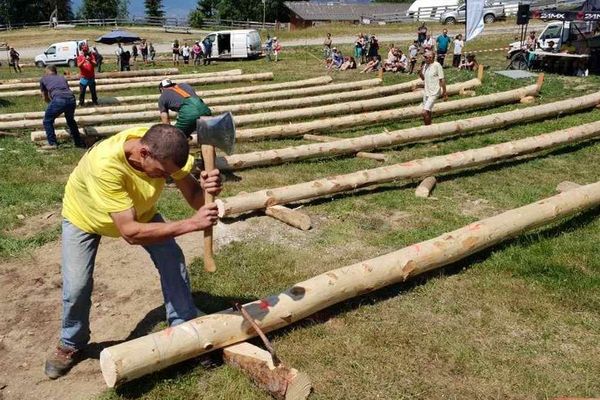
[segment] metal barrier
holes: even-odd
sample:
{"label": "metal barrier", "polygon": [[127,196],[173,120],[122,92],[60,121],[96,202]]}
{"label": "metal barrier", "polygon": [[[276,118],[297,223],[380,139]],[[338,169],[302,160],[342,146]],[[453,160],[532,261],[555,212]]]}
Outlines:
{"label": "metal barrier", "polygon": [[417,21],[438,21],[443,13],[447,11],[454,10],[458,7],[456,6],[436,6],[432,7],[420,7],[414,15],[414,19]]}

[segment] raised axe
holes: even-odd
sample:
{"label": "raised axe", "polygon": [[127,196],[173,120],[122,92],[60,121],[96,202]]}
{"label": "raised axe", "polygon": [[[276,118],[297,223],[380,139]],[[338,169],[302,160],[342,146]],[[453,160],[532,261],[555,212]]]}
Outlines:
{"label": "raised axe", "polygon": [[[204,170],[209,171],[215,169],[215,147],[223,150],[227,155],[233,152],[235,141],[235,127],[232,112],[228,112],[214,117],[201,117],[197,119],[197,127],[198,143],[201,144],[201,151],[204,164]],[[213,228],[212,226],[204,230],[204,271],[211,272],[217,271],[213,255]],[[204,192],[205,205],[214,201],[214,195]]]}

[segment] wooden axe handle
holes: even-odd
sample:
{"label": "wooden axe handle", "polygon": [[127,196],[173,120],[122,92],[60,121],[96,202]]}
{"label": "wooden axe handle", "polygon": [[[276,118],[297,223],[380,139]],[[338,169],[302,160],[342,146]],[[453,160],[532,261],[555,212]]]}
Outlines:
{"label": "wooden axe handle", "polygon": [[[204,269],[208,272],[216,272],[216,266],[213,255],[213,227],[211,226],[204,230]],[[210,171],[215,169],[215,148],[211,145],[206,145],[202,144],[201,149],[205,171]],[[204,191],[205,205],[214,201],[214,196]]]}

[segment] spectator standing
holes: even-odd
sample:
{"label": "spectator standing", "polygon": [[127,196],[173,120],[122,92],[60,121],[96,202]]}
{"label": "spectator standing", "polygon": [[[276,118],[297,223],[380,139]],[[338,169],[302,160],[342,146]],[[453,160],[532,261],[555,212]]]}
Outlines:
{"label": "spectator standing", "polygon": [[461,61],[463,48],[464,46],[464,42],[462,39],[462,34],[458,34],[455,38],[453,42],[454,46],[453,51],[453,66],[457,68],[459,67]]}
{"label": "spectator standing", "polygon": [[410,64],[409,68],[408,73],[412,74],[417,61],[417,57],[419,50],[419,44],[418,40],[415,40],[408,50],[409,56],[408,54]]}
{"label": "spectator standing", "polygon": [[426,37],[422,44],[423,52],[429,51],[433,51],[434,41],[429,32],[428,34],[427,32]]}
{"label": "spectator standing", "polygon": [[192,52],[193,64],[195,65],[199,65],[202,54],[202,49],[200,45],[199,41],[196,41],[192,47]]}
{"label": "spectator standing", "polygon": [[368,56],[371,59],[379,55],[378,53],[379,47],[378,41],[375,35],[371,35],[369,39],[369,43]]}
{"label": "spectator standing", "polygon": [[134,63],[137,61],[137,58],[139,54],[137,45],[135,44],[133,44],[132,49],[132,53],[131,53],[133,57]]}
{"label": "spectator standing", "polygon": [[434,60],[434,55],[432,51],[426,51],[424,54],[424,62],[419,72],[419,76],[424,82],[423,107],[422,117],[423,116],[424,125],[430,125],[432,121],[432,111],[434,103],[440,96],[444,97],[444,100],[447,100],[447,94],[443,68],[440,63]]}
{"label": "spectator standing", "polygon": [[85,102],[85,96],[87,88],[89,87],[93,104],[98,106],[98,101],[96,91],[95,74],[96,60],[94,54],[89,49],[88,45],[84,44],[81,52],[77,59],[77,66],[80,71],[80,80],[79,84],[80,88],[79,101],[79,106],[83,106]]}
{"label": "spectator standing", "polygon": [[150,43],[149,41],[148,50],[151,62],[154,63],[155,58],[156,54],[155,48],[154,47],[151,41]]}
{"label": "spectator standing", "polygon": [[95,46],[92,49],[92,53],[94,56],[96,60],[96,72],[101,73],[101,68],[103,61],[103,57],[99,52]]}
{"label": "spectator standing", "polygon": [[121,71],[130,71],[130,63],[131,53],[128,51],[130,50],[127,50],[123,52],[121,56]]}
{"label": "spectator standing", "polygon": [[172,57],[173,65],[179,65],[180,47],[178,40],[176,38],[172,44]]}
{"label": "spectator standing", "polygon": [[324,53],[324,58],[327,59],[331,57],[332,53],[332,42],[331,33],[327,33],[327,36],[323,43]]}
{"label": "spectator standing", "polygon": [[75,97],[69,86],[65,77],[57,74],[56,66],[50,65],[46,67],[44,75],[40,81],[40,88],[43,100],[48,104],[44,117],[43,123],[46,134],[48,145],[42,147],[42,150],[54,150],[58,148],[58,143],[55,134],[54,122],[57,117],[64,113],[68,128],[76,147],[85,148],[85,144],[81,139],[77,124],[74,118],[76,103]]}
{"label": "spectator standing", "polygon": [[124,51],[124,50],[121,43],[118,43],[117,45],[117,49],[115,50],[115,54],[117,58],[117,69],[118,71],[122,71],[121,64],[122,55]]}
{"label": "spectator standing", "polygon": [[15,47],[10,47],[9,55],[10,59],[10,63],[13,67],[15,72],[23,73],[19,63],[20,58],[20,54],[13,48]]}
{"label": "spectator standing", "polygon": [[420,46],[422,46],[427,36],[427,33],[428,29],[425,24],[425,22],[423,22],[421,26],[417,29],[417,42],[418,42]]}
{"label": "spectator standing", "polygon": [[264,45],[266,56],[268,61],[272,61],[273,57],[273,40],[268,33],[267,36],[265,43],[265,47]]}
{"label": "spectator standing", "polygon": [[436,39],[437,61],[443,68],[445,58],[448,50],[451,39],[447,34],[447,29],[444,29],[441,35],[439,35]]}
{"label": "spectator standing", "polygon": [[148,61],[148,46],[145,39],[142,39],[142,42],[141,42],[139,47],[143,62],[145,65]]}
{"label": "spectator standing", "polygon": [[354,48],[354,58],[360,62],[362,55],[363,40],[362,39],[362,33],[360,33],[357,37]]}
{"label": "spectator standing", "polygon": [[203,64],[205,65],[209,65],[211,61],[212,51],[212,41],[208,38],[210,37],[206,37],[202,43],[202,44],[204,48],[204,60]]}
{"label": "spectator standing", "polygon": [[189,64],[190,54],[191,54],[191,50],[187,43],[184,43],[184,45],[182,48],[182,55],[184,62],[185,66]]}
{"label": "spectator standing", "polygon": [[274,37],[273,40],[273,52],[276,63],[277,62],[282,49],[281,43],[279,42],[277,37]]}

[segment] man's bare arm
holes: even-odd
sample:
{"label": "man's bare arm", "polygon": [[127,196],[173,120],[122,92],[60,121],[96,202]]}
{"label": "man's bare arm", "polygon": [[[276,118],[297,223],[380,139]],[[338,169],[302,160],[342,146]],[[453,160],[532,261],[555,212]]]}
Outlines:
{"label": "man's bare arm", "polygon": [[201,182],[198,182],[194,176],[190,174],[180,180],[175,181],[175,183],[190,206],[197,210],[204,204],[204,190],[205,190],[214,195],[218,195],[222,189],[219,171],[217,169],[209,172],[202,171],[201,176]]}
{"label": "man's bare arm", "polygon": [[170,118],[168,112],[161,112],[160,115],[161,122],[165,124],[170,124]]}
{"label": "man's bare arm", "polygon": [[179,221],[169,222],[157,222],[141,223],[136,220],[135,210],[132,208],[128,210],[116,213],[110,213],[111,217],[122,237],[130,244],[137,244],[141,245],[157,243],[191,232],[202,230],[216,223],[218,219],[218,212],[216,204],[212,203],[202,207],[190,218]]}

